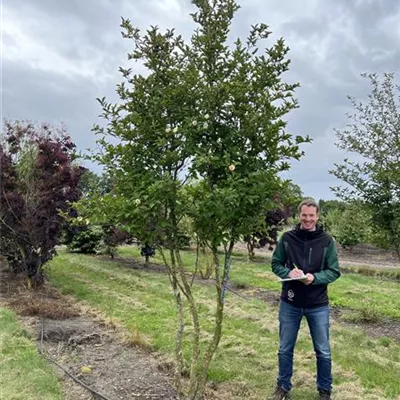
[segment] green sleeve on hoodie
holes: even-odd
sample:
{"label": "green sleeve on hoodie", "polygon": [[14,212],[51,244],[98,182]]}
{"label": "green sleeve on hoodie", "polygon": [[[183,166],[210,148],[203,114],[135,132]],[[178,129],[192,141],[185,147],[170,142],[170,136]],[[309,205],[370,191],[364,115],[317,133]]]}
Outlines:
{"label": "green sleeve on hoodie", "polygon": [[278,242],[277,246],[274,251],[272,258],[272,262],[271,264],[273,273],[283,279],[288,277],[288,275],[290,271],[290,269],[285,266],[286,260],[286,252],[284,243],[282,237]]}
{"label": "green sleeve on hoodie", "polygon": [[341,273],[340,273],[338,260],[337,253],[334,241],[332,240],[326,252],[323,270],[314,274],[314,278],[313,285],[326,285],[333,282],[340,277]]}

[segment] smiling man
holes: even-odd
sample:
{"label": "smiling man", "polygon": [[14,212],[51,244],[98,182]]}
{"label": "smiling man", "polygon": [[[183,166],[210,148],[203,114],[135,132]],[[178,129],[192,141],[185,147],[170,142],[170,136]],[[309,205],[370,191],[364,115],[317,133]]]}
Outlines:
{"label": "smiling man", "polygon": [[279,372],[276,389],[272,399],[277,400],[286,399],[292,387],[291,380],[293,369],[293,354],[302,318],[306,317],[314,347],[317,363],[317,387],[321,400],[331,399],[332,382],[331,365],[331,354],[329,340],[329,310],[327,285],[339,278],[340,274],[335,244],[332,238],[317,224],[319,216],[319,206],[314,200],[308,199],[301,202],[298,208],[300,223],[292,230],[283,234],[275,250],[272,260],[272,271],[282,279],[296,278],[301,280],[290,280],[283,283],[279,313],[279,327],[280,343],[278,356]]}

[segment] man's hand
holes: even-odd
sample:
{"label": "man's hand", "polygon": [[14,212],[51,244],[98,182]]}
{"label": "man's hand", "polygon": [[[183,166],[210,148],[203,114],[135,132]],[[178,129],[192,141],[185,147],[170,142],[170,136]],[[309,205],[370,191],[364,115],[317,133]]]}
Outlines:
{"label": "man's hand", "polygon": [[308,273],[305,275],[306,279],[302,282],[306,285],[311,285],[314,280],[315,279],[313,274]]}
{"label": "man's hand", "polygon": [[298,278],[303,276],[304,274],[302,270],[297,268],[292,269],[289,273],[289,277],[292,278]]}

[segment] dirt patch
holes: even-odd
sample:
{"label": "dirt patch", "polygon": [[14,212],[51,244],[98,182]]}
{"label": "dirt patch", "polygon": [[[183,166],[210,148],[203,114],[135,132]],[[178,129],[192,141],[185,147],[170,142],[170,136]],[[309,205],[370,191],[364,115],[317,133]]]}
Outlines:
{"label": "dirt patch", "polygon": [[365,244],[360,244],[355,246],[351,249],[345,249],[338,245],[338,255],[340,260],[352,262],[369,264],[373,263],[376,268],[389,266],[396,267],[400,268],[400,260],[396,255],[394,251],[387,250],[383,249],[379,249],[373,246]]}
{"label": "dirt patch", "polygon": [[400,322],[387,320],[388,321],[382,321],[378,323],[367,323],[369,322],[359,324],[359,323],[342,322],[342,324],[350,326],[355,326],[360,328],[366,332],[369,335],[375,338],[388,337],[396,340],[400,342]]}
{"label": "dirt patch", "polygon": [[45,318],[58,319],[65,319],[79,315],[78,310],[64,298],[61,297],[58,293],[53,290],[50,290],[46,288],[38,291],[24,292],[20,292],[17,297],[15,295],[8,301],[8,305],[19,314],[23,316],[37,316]]}
{"label": "dirt patch", "polygon": [[[121,343],[116,331],[105,326],[85,316],[81,316],[60,321],[45,319],[32,321],[32,328],[35,330],[39,348],[49,357],[58,363],[84,383],[109,399],[177,399],[177,395],[171,384],[171,377],[158,367],[161,361],[148,352],[136,347],[129,347]],[[76,398],[82,398],[80,389]]]}
{"label": "dirt patch", "polygon": [[119,257],[117,256],[112,259],[108,257],[104,256],[99,256],[104,260],[109,261],[113,261],[128,268],[150,272],[167,273],[167,267],[163,265],[159,264],[147,263],[131,258]]}

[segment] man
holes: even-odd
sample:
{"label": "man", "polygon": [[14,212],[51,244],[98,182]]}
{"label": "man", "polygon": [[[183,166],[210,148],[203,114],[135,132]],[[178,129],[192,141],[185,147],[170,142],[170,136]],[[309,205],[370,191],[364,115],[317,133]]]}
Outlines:
{"label": "man", "polygon": [[292,231],[285,232],[279,241],[272,258],[272,271],[281,278],[301,278],[301,280],[287,281],[283,283],[279,313],[279,333],[280,341],[278,357],[279,367],[279,374],[273,400],[286,399],[292,387],[291,380],[293,369],[293,354],[301,321],[305,315],[310,330],[317,361],[317,387],[321,400],[331,399],[332,382],[331,367],[331,354],[329,340],[329,313],[327,285],[339,278],[340,274],[335,244],[332,238],[317,224],[319,216],[319,206],[314,200],[303,200],[298,207],[300,222]]}

